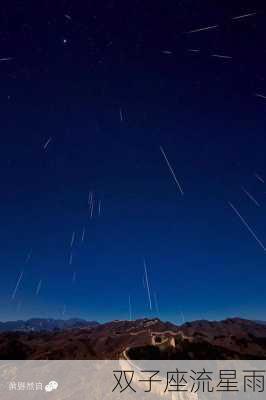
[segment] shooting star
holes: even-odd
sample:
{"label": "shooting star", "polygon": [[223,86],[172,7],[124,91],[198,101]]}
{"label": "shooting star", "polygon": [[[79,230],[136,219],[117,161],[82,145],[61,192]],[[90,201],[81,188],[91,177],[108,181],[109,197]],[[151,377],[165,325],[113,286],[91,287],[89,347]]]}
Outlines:
{"label": "shooting star", "polygon": [[84,226],[82,233],[81,241],[83,242],[85,237],[85,233],[86,231]]}
{"label": "shooting star", "polygon": [[51,136],[45,143],[43,147],[44,150],[46,150],[52,139]]}
{"label": "shooting star", "polygon": [[0,62],[6,62],[11,61],[14,59],[11,57],[2,57],[4,58],[0,58]]}
{"label": "shooting star", "polygon": [[66,14],[64,14],[65,18],[71,21],[72,19],[72,17],[70,15]]}
{"label": "shooting star", "polygon": [[260,205],[254,197],[243,187],[241,188],[242,190],[248,197],[256,206],[260,207]]}
{"label": "shooting star", "polygon": [[248,230],[253,237],[264,251],[266,251],[266,249],[262,242],[260,240],[250,226],[241,215],[237,209],[234,206],[231,202],[228,202],[229,205],[233,210],[239,218],[244,225]]}
{"label": "shooting star", "polygon": [[145,274],[144,272],[142,279],[142,281],[144,289],[146,289],[145,275]]}
{"label": "shooting star", "polygon": [[169,50],[162,50],[162,53],[168,55],[174,54],[173,53],[173,52]]}
{"label": "shooting star", "polygon": [[232,56],[223,55],[217,54],[213,54],[210,56],[223,59],[232,59]]}
{"label": "shooting star", "polygon": [[18,289],[23,276],[24,272],[22,271],[19,276],[15,287],[12,294],[12,300],[15,299],[16,294]]}
{"label": "shooting star", "polygon": [[40,280],[37,286],[36,291],[36,295],[38,295],[41,289],[42,284],[42,280]]}
{"label": "shooting star", "polygon": [[101,213],[101,200],[99,200],[98,205],[98,214],[100,217]]}
{"label": "shooting star", "polygon": [[219,27],[219,25],[211,25],[213,26],[209,26],[196,29],[185,32],[187,34],[195,33],[203,31],[206,31],[215,29]]}
{"label": "shooting star", "polygon": [[94,203],[92,198],[90,213],[90,218],[92,218],[93,217]]}
{"label": "shooting star", "polygon": [[264,179],[256,173],[254,173],[254,175],[261,183],[265,183]]}
{"label": "shooting star", "polygon": [[120,121],[123,122],[123,114],[121,106],[119,110],[120,117]]}
{"label": "shooting star", "polygon": [[93,192],[90,192],[89,195],[88,204],[90,208],[90,218],[94,217],[93,216],[94,204],[93,196]]}
{"label": "shooting star", "polygon": [[232,18],[232,20],[236,20],[243,19],[249,17],[254,16],[258,13],[257,12],[253,12],[251,13],[243,14]]}
{"label": "shooting star", "polygon": [[71,238],[70,247],[72,247],[74,243],[75,239],[75,232],[73,232]]}
{"label": "shooting star", "polygon": [[147,291],[148,295],[149,303],[150,310],[152,310],[152,304],[151,300],[150,287],[148,278],[147,269],[146,263],[145,259],[143,260],[144,266],[145,279]]}
{"label": "shooting star", "polygon": [[162,147],[163,146],[160,146],[160,150],[165,159],[165,160],[172,175],[181,193],[181,195],[184,195],[184,193],[180,184],[171,165]]}
{"label": "shooting star", "polygon": [[257,97],[259,97],[265,99],[266,99],[266,95],[265,95],[258,93],[253,94]]}
{"label": "shooting star", "polygon": [[69,259],[69,265],[72,265],[73,259],[73,255],[71,251]]}

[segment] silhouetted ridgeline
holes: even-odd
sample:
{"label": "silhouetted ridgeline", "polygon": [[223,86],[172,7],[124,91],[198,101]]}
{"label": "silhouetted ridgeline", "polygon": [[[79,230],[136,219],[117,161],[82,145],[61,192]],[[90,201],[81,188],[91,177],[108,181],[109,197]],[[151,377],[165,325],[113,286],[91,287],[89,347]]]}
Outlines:
{"label": "silhouetted ridgeline", "polygon": [[70,329],[77,328],[90,327],[94,327],[99,324],[95,321],[88,321],[81,319],[75,318],[67,320],[53,319],[48,319],[35,318],[24,321],[22,320],[14,321],[0,322],[0,332],[21,331],[33,331],[37,332],[44,331],[50,331]]}
{"label": "silhouetted ridgeline", "polygon": [[2,324],[2,328],[9,328],[9,331],[0,333],[0,359],[116,359],[128,357],[134,359],[266,359],[266,325],[252,321],[234,318],[221,321],[197,321],[186,323],[180,327],[168,322],[163,322],[156,318],[131,321],[113,321],[103,324],[76,319],[66,321],[58,320],[49,320],[35,319],[24,322],[20,321]]}

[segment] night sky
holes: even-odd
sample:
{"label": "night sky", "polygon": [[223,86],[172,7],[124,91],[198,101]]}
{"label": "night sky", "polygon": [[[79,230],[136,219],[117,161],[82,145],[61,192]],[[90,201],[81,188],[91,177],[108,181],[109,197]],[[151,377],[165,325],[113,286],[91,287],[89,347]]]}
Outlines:
{"label": "night sky", "polygon": [[[129,318],[129,295],[131,301],[133,318],[156,316],[179,323],[193,319],[219,319],[235,316],[265,320],[266,236],[266,73],[266,14],[257,1],[153,1],[149,0],[39,1],[2,1],[0,8],[0,112],[1,116],[0,151],[0,247],[0,320],[46,317],[62,318],[79,317],[101,321]],[[146,262],[152,306],[150,310],[144,271],[144,258]],[[168,159],[168,166],[160,146]]]}

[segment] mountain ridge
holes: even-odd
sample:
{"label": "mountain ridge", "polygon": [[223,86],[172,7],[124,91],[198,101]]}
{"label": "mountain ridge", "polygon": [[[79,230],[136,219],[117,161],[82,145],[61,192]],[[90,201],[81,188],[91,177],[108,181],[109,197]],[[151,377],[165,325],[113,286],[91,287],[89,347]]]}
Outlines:
{"label": "mountain ridge", "polygon": [[156,317],[152,318],[142,318],[131,321],[127,320],[113,320],[101,323],[97,321],[75,317],[66,319],[33,317],[25,320],[22,319],[18,320],[0,321],[0,332],[25,331],[34,331],[38,332],[43,331],[48,331],[70,329],[101,326],[106,326],[114,324],[129,324],[133,322],[136,324],[143,322],[159,321],[161,323],[168,326],[170,328],[188,328],[192,325],[211,326],[214,324],[225,324],[230,322],[235,323],[239,323],[243,322],[248,323],[255,323],[264,326],[266,325],[266,321],[258,320],[252,320],[236,317],[231,317],[221,320],[208,320],[202,319],[198,320],[188,321],[180,325],[174,323],[169,321],[163,321]]}
{"label": "mountain ridge", "polygon": [[266,359],[266,325],[240,318],[231,318],[221,321],[209,321],[203,320],[188,322],[179,326],[175,325],[170,322],[164,322],[157,318],[150,319],[146,318],[133,321],[114,320],[106,323],[89,326],[80,322],[75,325],[76,320],[65,329],[49,330],[28,330],[4,332],[0,333],[0,359],[35,359],[42,360],[46,359],[77,360],[100,359],[120,359],[127,355],[134,359]]}
{"label": "mountain ridge", "polygon": [[23,332],[32,331],[38,332],[45,331],[50,331],[70,329],[76,328],[93,327],[97,326],[99,323],[96,321],[89,321],[84,319],[78,318],[63,319],[45,318],[31,318],[27,320],[19,320],[0,322],[0,332],[10,332],[19,331]]}

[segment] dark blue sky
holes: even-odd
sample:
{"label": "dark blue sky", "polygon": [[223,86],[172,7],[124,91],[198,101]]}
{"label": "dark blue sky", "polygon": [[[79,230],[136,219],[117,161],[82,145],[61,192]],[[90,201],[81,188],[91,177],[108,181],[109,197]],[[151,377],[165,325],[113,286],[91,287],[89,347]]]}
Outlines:
{"label": "dark blue sky", "polygon": [[[26,318],[36,316],[65,318],[74,316],[100,320],[128,318],[128,298],[130,294],[134,317],[156,315],[156,311],[149,312],[147,291],[143,286],[143,257],[147,261],[152,297],[156,291],[161,318],[176,321],[199,318],[218,319],[232,316],[265,319],[266,254],[229,205],[231,201],[266,247],[265,213],[266,201],[266,162],[266,97],[266,85],[265,11],[255,1],[226,1],[218,6],[211,1],[166,2],[136,1],[53,2],[49,0],[43,3],[12,1],[1,5],[0,66],[1,137],[0,156],[1,201],[0,256],[0,320]],[[162,146],[185,192],[181,195],[160,151]],[[94,212],[90,219],[89,192],[93,192]],[[185,32],[214,25],[218,28],[192,33]],[[243,188],[255,198],[259,207],[247,196]],[[73,231],[76,239],[71,250],[70,244]],[[256,13],[245,18],[233,19],[248,13]],[[14,294],[14,289],[23,270],[23,275]],[[83,243],[81,237],[85,226],[86,231]],[[101,215],[96,215],[101,201]],[[41,280],[39,294],[35,291]]]}

